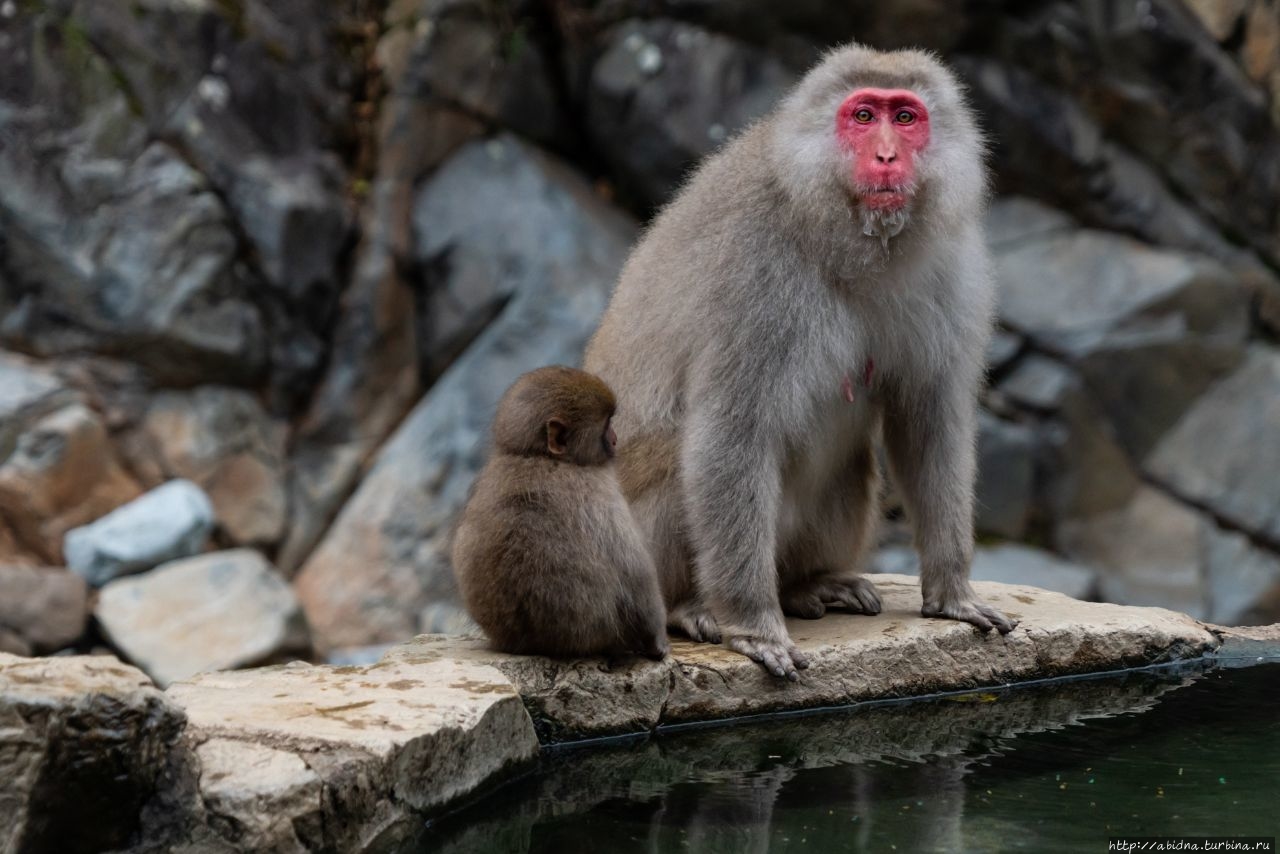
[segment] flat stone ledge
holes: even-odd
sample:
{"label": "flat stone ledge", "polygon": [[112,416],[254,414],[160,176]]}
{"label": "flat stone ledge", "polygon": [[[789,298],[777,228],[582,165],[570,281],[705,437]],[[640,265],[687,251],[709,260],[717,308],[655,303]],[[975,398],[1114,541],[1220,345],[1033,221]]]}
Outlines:
{"label": "flat stone ledge", "polygon": [[414,813],[435,809],[473,790],[537,754],[538,746],[531,721],[514,686],[496,669],[477,663],[444,659],[413,666],[390,662],[361,667],[316,666],[299,663],[255,670],[205,674],[171,687],[167,695],[188,714],[187,742],[200,758],[200,795],[223,839],[245,850],[364,850],[378,848],[400,829],[415,822]]}
{"label": "flat stone ledge", "polygon": [[830,613],[818,621],[788,620],[792,638],[812,663],[797,684],[771,678],[757,664],[721,646],[675,642],[672,656],[662,662],[632,659],[609,663],[601,659],[565,660],[501,654],[488,648],[486,641],[428,634],[390,650],[382,661],[413,667],[448,660],[489,665],[504,673],[519,689],[543,743],[646,731],[665,724],[713,720],[787,710],[843,705],[864,700],[914,696],[1049,677],[1107,671],[1198,657],[1218,649],[1221,638],[1192,617],[1163,609],[1083,602],[1033,587],[978,581],[974,586],[990,603],[1021,620],[1010,635],[983,634],[968,624],[921,617],[919,585],[913,577],[881,573],[873,577],[884,601],[884,611],[875,617]]}

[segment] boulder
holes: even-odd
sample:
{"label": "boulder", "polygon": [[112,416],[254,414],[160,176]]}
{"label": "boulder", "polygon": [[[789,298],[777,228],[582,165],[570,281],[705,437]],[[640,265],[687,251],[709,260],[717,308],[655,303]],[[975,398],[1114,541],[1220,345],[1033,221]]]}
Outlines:
{"label": "boulder", "polygon": [[133,471],[155,470],[159,481],[180,477],[196,483],[208,496],[221,529],[238,545],[272,545],[281,538],[286,523],[287,503],[285,446],[287,427],[283,421],[269,417],[253,395],[242,390],[203,385],[191,391],[167,391],[156,394],[149,403],[131,440],[128,452]]}
{"label": "boulder", "polygon": [[1013,195],[1000,197],[991,204],[985,220],[985,234],[987,245],[995,252],[1007,250],[1024,241],[1043,237],[1056,233],[1069,231],[1079,227],[1070,215],[1028,197]]}
{"label": "boulder", "polygon": [[817,621],[788,620],[791,637],[812,663],[796,684],[775,679],[750,660],[721,646],[675,640],[671,657],[660,663],[632,658],[609,665],[602,659],[559,660],[499,653],[488,649],[486,641],[424,635],[389,652],[383,665],[409,668],[440,662],[486,664],[504,673],[519,689],[544,742],[626,732],[649,732],[655,725],[707,720],[792,709],[842,705],[866,699],[909,696],[990,686],[1025,678],[1103,671],[1204,655],[1218,646],[1218,640],[1205,626],[1184,615],[1158,609],[1081,602],[1033,587],[979,581],[973,586],[993,605],[1021,621],[1010,635],[984,634],[961,622],[921,618],[917,579],[900,575],[877,575],[874,579],[885,603],[882,613],[872,617],[831,612]]}
{"label": "boulder", "polygon": [[512,294],[502,311],[417,406],[378,455],[371,469],[295,580],[319,650],[384,643],[409,638],[419,630],[419,613],[430,603],[455,597],[448,565],[448,532],[483,461],[488,424],[499,396],[520,373],[548,363],[577,364],[635,234],[634,224],[596,199],[588,185],[557,162],[509,136],[466,146],[422,188],[414,211],[421,241],[419,256],[440,258],[434,290],[445,292],[462,282],[480,292]]}
{"label": "boulder", "polygon": [[1226,344],[1243,342],[1249,327],[1249,293],[1227,269],[1205,257],[1152,248],[1134,240],[1097,231],[1077,230],[1022,242],[996,255],[1000,320],[1049,350],[1071,357],[1083,356],[1106,341],[1108,334],[1117,332],[1168,333],[1197,336]]}
{"label": "boulder", "polygon": [[199,487],[187,480],[172,480],[88,524],[67,532],[64,544],[67,565],[95,586],[100,586],[117,577],[146,570],[166,561],[197,554],[204,546],[215,524],[213,508],[209,499]]}
{"label": "boulder", "polygon": [[978,474],[975,492],[976,504],[976,527],[980,532],[1010,538],[1024,536],[1034,502],[1035,464],[1038,442],[1034,431],[1028,426],[995,418],[982,411],[979,418],[978,455]]}
{"label": "boulder", "polygon": [[[969,575],[973,580],[1025,585],[1064,594],[1075,599],[1087,600],[1094,598],[1098,583],[1097,573],[1090,568],[1071,562],[1044,550],[1023,545],[1010,543],[976,548]],[[915,576],[919,574],[919,560],[917,552],[913,548],[891,546],[879,550],[872,558],[869,571],[875,573],[895,573]]]}
{"label": "boulder", "polygon": [[293,591],[261,554],[243,548],[172,561],[146,574],[109,582],[100,592],[94,614],[105,636],[112,644],[162,685],[205,671],[236,668],[308,653],[309,645],[306,624]]}
{"label": "boulder", "polygon": [[413,811],[435,809],[514,769],[533,757],[538,747],[530,719],[514,686],[494,668],[466,661],[440,660],[424,664],[383,663],[367,667],[325,667],[297,663],[268,669],[204,675],[172,687],[168,696],[187,711],[190,736],[205,763],[199,784],[201,797],[225,837],[240,850],[384,850],[371,843],[418,822]]}
{"label": "boulder", "polygon": [[86,852],[122,849],[136,841],[142,809],[150,800],[184,725],[183,713],[139,671],[107,655],[22,659],[0,653],[0,764],[5,770],[0,784],[0,851]]}
{"label": "boulder", "polygon": [[75,400],[17,428],[11,445],[0,447],[0,517],[20,544],[47,564],[63,563],[63,537],[71,530],[81,526],[134,498],[141,491],[137,483],[122,467],[105,427],[97,413]]}
{"label": "boulder", "polygon": [[998,386],[1001,393],[1008,399],[1020,406],[1034,411],[1051,412],[1057,409],[1066,390],[1071,386],[1073,375],[1071,370],[1058,361],[1036,354],[1031,354],[1019,361],[1009,374]]}
{"label": "boulder", "polygon": [[656,206],[667,200],[697,161],[752,121],[768,112],[798,78],[769,54],[725,36],[681,22],[659,19],[627,21],[610,34],[609,41],[591,70],[586,107],[587,127],[598,148],[616,171],[624,189],[644,204]]}
{"label": "boulder", "polygon": [[33,652],[47,653],[62,649],[80,638],[85,631],[88,614],[88,591],[85,581],[77,575],[61,568],[0,565],[0,629],[21,638]]}
{"label": "boulder", "polygon": [[1057,540],[1064,553],[1073,559],[1099,568],[1101,596],[1107,601],[1138,605],[1152,605],[1176,609],[1200,618],[1206,618],[1209,610],[1202,561],[1206,543],[1212,524],[1207,518],[1158,490],[1144,486],[1122,508],[1093,516],[1063,521],[1058,527]]}
{"label": "boulder", "polygon": [[1280,542],[1280,491],[1276,484],[1276,473],[1280,471],[1280,350],[1256,344],[1239,370],[1213,386],[1157,445],[1143,467],[1149,475],[1179,495],[1209,510],[1234,525],[1274,543]]}

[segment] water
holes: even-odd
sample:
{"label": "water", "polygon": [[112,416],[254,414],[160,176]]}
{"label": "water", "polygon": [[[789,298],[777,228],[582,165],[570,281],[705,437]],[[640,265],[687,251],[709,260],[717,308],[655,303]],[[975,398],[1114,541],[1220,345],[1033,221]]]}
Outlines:
{"label": "water", "polygon": [[411,850],[450,852],[571,852],[1106,851],[1109,835],[1277,836],[1280,815],[1280,662],[1242,669],[1217,669],[1205,664],[934,699],[661,734],[638,744],[551,753],[533,773],[456,812],[432,822]]}

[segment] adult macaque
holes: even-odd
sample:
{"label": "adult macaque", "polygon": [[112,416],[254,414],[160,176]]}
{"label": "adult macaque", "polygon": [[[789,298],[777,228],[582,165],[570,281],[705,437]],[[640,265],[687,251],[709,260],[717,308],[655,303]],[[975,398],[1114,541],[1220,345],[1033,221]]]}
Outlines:
{"label": "adult macaque", "polygon": [[669,651],[665,614],[654,566],[622,494],[613,465],[617,439],[609,423],[615,408],[614,394],[599,378],[573,368],[547,367],[522,375],[501,398],[493,426],[493,454],[476,482],[455,534],[453,565],[467,609],[500,651],[568,656],[640,652],[659,660]]}
{"label": "adult macaque", "polygon": [[982,139],[954,78],[935,58],[918,51],[880,52],[854,45],[832,52],[802,80],[775,111],[708,159],[657,218],[628,261],[608,310],[587,351],[586,366],[616,389],[623,406],[615,425],[623,445],[621,483],[654,554],[672,625],[698,640],[725,640],[776,675],[795,679],[808,662],[789,639],[782,614],[816,619],[830,604],[873,615],[881,609],[874,585],[856,574],[879,515],[873,438],[881,425],[893,471],[912,518],[922,563],[923,615],[965,620],[984,630],[1010,631],[1016,623],[984,603],[970,586],[976,399],[993,311],[993,284],[981,230],[986,194]]}

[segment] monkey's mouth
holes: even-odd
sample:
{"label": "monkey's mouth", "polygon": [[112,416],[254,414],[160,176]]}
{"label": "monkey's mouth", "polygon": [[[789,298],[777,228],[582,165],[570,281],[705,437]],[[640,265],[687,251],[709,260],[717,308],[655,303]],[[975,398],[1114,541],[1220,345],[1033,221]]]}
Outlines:
{"label": "monkey's mouth", "polygon": [[910,188],[903,186],[864,187],[861,193],[861,201],[866,207],[877,210],[893,210],[905,207],[910,199]]}

